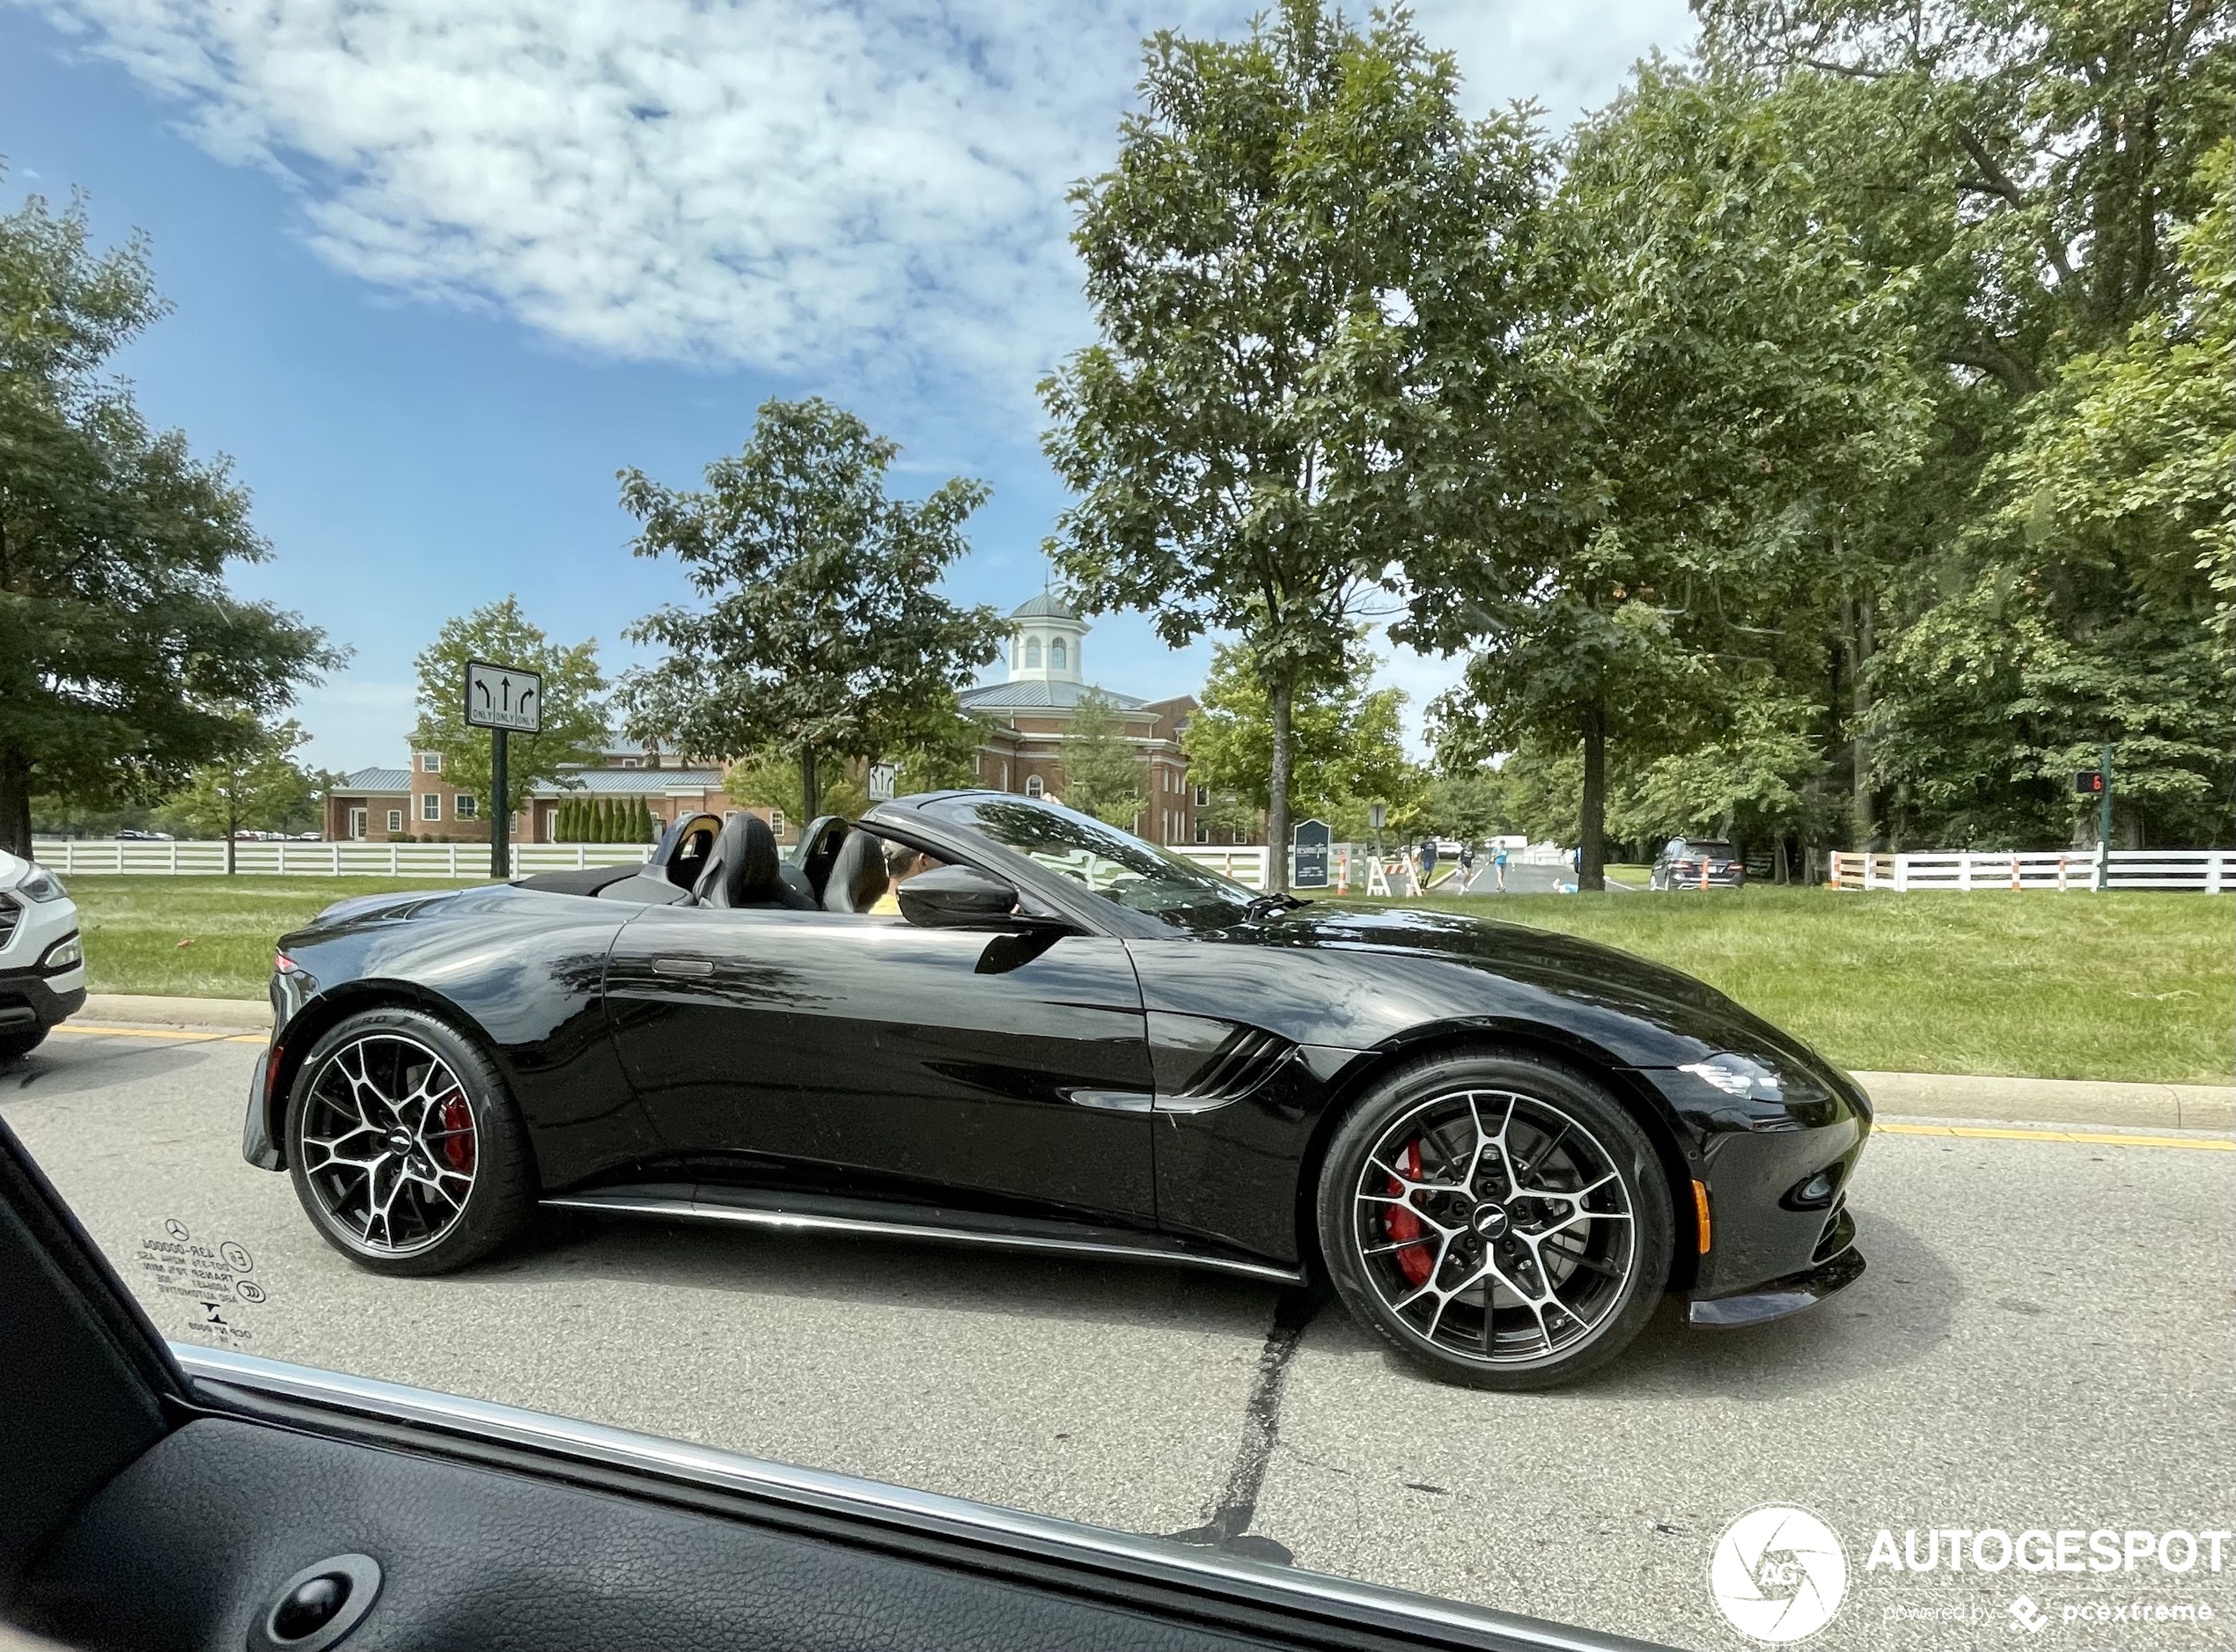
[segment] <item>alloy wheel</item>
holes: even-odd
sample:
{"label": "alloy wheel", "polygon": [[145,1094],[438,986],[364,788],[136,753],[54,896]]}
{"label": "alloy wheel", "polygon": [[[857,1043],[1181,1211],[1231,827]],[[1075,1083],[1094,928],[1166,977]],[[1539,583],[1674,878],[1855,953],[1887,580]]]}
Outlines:
{"label": "alloy wheel", "polygon": [[1435,1095],[1404,1112],[1381,1133],[1364,1160],[1352,1195],[1351,1239],[1368,1283],[1396,1321],[1441,1355],[1492,1365],[1541,1364],[1580,1347],[1621,1308],[1638,1265],[1637,1216],[1610,1149],[1586,1124],[1554,1101],[1509,1090],[1469,1089]]}
{"label": "alloy wheel", "polygon": [[479,1146],[474,1111],[463,1085],[446,1060],[416,1038],[378,1031],[350,1039],[327,1054],[305,1093],[300,1134],[305,1180],[327,1222],[357,1248],[396,1257],[422,1252],[440,1242],[461,1219],[475,1183]]}

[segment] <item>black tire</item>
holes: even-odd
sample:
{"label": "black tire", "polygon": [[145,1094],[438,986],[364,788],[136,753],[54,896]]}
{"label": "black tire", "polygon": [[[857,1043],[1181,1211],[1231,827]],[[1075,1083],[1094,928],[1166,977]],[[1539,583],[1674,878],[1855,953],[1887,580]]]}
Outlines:
{"label": "black tire", "polygon": [[1355,1105],[1331,1141],[1320,1178],[1315,1212],[1328,1278],[1354,1317],[1409,1360],[1447,1380],[1495,1390],[1536,1390],[1572,1381],[1613,1359],[1637,1336],[1656,1308],[1669,1276],[1675,1228],[1669,1185],[1646,1134],[1604,1085],[1578,1068],[1530,1052],[1423,1057],[1393,1072]]}
{"label": "black tire", "polygon": [[26,1029],[19,1028],[0,1032],[0,1062],[11,1061],[27,1054],[43,1043],[49,1030],[46,1025],[35,1025]]}
{"label": "black tire", "polygon": [[539,1190],[530,1147],[517,1108],[487,1056],[447,1024],[418,1010],[394,1007],[363,1010],[337,1024],[313,1046],[292,1085],[284,1127],[290,1174],[298,1199],[321,1237],[360,1267],[385,1274],[422,1276],[452,1272],[487,1256],[517,1237],[530,1225]]}

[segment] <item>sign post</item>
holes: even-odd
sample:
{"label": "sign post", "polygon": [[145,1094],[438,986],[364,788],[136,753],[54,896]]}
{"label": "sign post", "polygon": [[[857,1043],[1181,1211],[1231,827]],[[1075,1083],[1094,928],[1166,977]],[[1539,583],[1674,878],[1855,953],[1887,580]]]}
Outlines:
{"label": "sign post", "polygon": [[491,877],[503,880],[511,877],[508,737],[512,731],[533,734],[541,731],[542,686],[540,674],[525,669],[470,659],[466,667],[464,692],[466,722],[491,731],[491,797],[485,801],[490,813]]}
{"label": "sign post", "polygon": [[1324,889],[1328,887],[1332,831],[1328,824],[1315,819],[1298,823],[1292,833],[1294,871],[1291,885],[1298,888]]}
{"label": "sign post", "polygon": [[1370,826],[1375,835],[1374,848],[1378,858],[1382,851],[1382,833],[1386,819],[1386,805],[1381,803],[1370,804]]}

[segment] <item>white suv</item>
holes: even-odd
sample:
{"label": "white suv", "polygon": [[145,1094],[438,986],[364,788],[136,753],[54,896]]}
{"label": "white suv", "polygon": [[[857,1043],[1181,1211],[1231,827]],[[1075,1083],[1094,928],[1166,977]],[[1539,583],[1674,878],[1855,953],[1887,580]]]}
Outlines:
{"label": "white suv", "polygon": [[85,999],[85,975],[77,910],[59,879],[42,867],[0,850],[0,1061],[13,1060],[40,1045],[51,1027],[82,1008]]}

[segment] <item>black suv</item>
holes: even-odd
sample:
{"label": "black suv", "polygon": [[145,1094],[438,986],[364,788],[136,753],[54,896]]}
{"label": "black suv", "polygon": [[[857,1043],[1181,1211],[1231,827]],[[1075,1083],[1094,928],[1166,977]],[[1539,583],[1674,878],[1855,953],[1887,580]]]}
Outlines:
{"label": "black suv", "polygon": [[1745,867],[1733,844],[1722,840],[1696,840],[1680,837],[1669,840],[1654,862],[1650,886],[1656,891],[1696,890],[1706,887],[1741,887],[1746,883]]}

